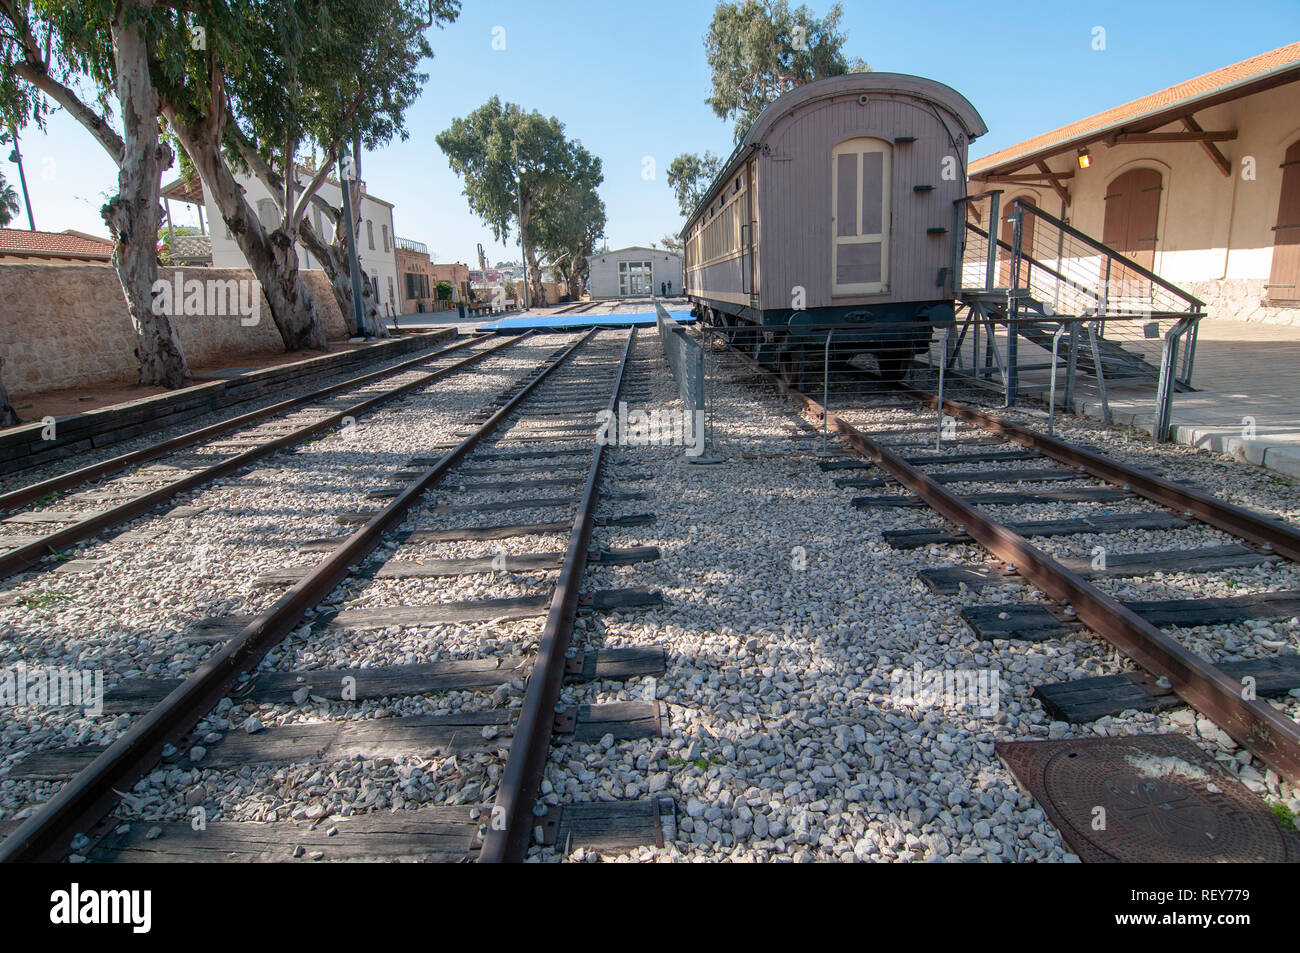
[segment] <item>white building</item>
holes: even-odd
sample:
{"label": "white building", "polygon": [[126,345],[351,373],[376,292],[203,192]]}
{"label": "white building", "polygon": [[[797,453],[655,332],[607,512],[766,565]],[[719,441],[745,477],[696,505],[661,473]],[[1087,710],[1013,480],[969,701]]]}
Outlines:
{"label": "white building", "polygon": [[[402,313],[402,301],[396,252],[393,205],[365,192],[363,183],[360,229],[357,244],[357,254],[363,272],[373,280],[375,293],[381,312],[386,315]],[[213,268],[248,268],[247,262],[224,222],[214,201],[206,196],[201,186],[191,189],[181,180],[163,188],[164,199],[175,199],[200,206],[200,219],[212,224],[210,237]],[[269,231],[280,225],[280,215],[276,203],[260,180],[236,174],[236,179],[244,190],[248,203],[257,213],[264,227]],[[314,205],[307,213],[316,232],[327,243],[333,241],[333,228],[328,218]],[[341,206],[342,196],[339,184],[331,178],[321,185],[318,194],[335,208]],[[321,269],[321,263],[299,242],[297,249],[300,268]],[[310,181],[310,174],[303,170],[298,170],[299,183],[304,186]]]}
{"label": "white building", "polygon": [[671,295],[681,294],[683,290],[683,268],[681,255],[666,249],[634,246],[588,256],[590,298],[648,297],[665,293]]}

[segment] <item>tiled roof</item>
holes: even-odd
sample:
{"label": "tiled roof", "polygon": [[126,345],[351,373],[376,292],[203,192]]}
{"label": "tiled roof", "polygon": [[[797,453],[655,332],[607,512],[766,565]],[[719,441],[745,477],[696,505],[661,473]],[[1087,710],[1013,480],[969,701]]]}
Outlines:
{"label": "tiled roof", "polygon": [[58,233],[7,228],[0,228],[0,255],[11,253],[38,255],[42,253],[64,256],[73,256],[107,260],[111,257],[114,245],[112,241],[70,230]]}
{"label": "tiled roof", "polygon": [[1142,117],[1155,116],[1174,107],[1193,105],[1196,101],[1289,67],[1295,67],[1296,79],[1300,79],[1300,41],[1205,74],[1160,91],[1123,104],[1017,144],[970,163],[969,174],[973,176],[985,173],[1012,160],[1033,155],[1055,147],[1065,149],[1078,140],[1097,137],[1098,133]]}

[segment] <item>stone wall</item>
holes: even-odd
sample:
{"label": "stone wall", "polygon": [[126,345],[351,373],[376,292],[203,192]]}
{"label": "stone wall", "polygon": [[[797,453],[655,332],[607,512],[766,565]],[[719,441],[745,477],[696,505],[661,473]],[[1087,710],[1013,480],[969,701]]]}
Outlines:
{"label": "stone wall", "polygon": [[[12,397],[81,386],[134,383],[138,378],[135,335],[117,275],[111,266],[94,264],[59,266],[0,263],[0,358],[4,358],[4,380]],[[189,298],[189,308],[172,307],[172,312],[186,311],[172,319],[188,362],[195,367],[283,353],[283,344],[260,289],[250,271],[241,269],[161,268],[159,278],[173,284],[179,272],[182,282],[199,280],[204,293]],[[325,273],[313,270],[301,272],[331,341],[347,337],[346,327]],[[208,295],[209,282],[252,282],[243,286],[243,301],[256,302],[249,315],[207,313],[210,300],[222,311],[225,295]]]}
{"label": "stone wall", "polygon": [[1266,279],[1221,279],[1209,281],[1194,281],[1178,283],[1180,287],[1204,301],[1209,318],[1256,323],[1300,326],[1300,309],[1271,307],[1264,305]]}

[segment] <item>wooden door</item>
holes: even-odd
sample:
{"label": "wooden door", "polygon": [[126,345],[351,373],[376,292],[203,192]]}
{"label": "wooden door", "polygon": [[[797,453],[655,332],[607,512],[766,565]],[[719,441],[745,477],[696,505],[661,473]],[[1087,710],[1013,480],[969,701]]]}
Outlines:
{"label": "wooden door", "polygon": [[[1102,242],[1149,271],[1154,271],[1154,255],[1158,237],[1158,223],[1162,182],[1162,174],[1155,169],[1140,168],[1130,170],[1113,179],[1107,188]],[[1148,308],[1151,292],[1150,282],[1141,274],[1121,265],[1113,265],[1110,271],[1107,295],[1111,310],[1132,311]]]}
{"label": "wooden door", "polygon": [[1282,166],[1283,174],[1276,224],[1274,228],[1274,247],[1271,271],[1266,297],[1269,304],[1293,306],[1300,302],[1300,141],[1296,141],[1286,152]]}
{"label": "wooden door", "polygon": [[888,286],[890,209],[890,144],[878,139],[860,138],[841,143],[832,151],[832,293],[836,295],[878,293]]}
{"label": "wooden door", "polygon": [[[1011,271],[1014,242],[1014,226],[1013,205],[1009,203],[1000,209],[1001,224],[999,254],[999,286],[1010,287],[1011,281]],[[1027,213],[1022,216],[1021,255],[1029,257],[1038,257],[1034,252],[1034,232],[1035,220],[1031,214]],[[1022,260],[1019,273],[1019,287],[1029,287],[1031,278],[1028,263]],[[1017,198],[1023,205],[1036,206],[1034,198],[1030,196],[1018,196]]]}

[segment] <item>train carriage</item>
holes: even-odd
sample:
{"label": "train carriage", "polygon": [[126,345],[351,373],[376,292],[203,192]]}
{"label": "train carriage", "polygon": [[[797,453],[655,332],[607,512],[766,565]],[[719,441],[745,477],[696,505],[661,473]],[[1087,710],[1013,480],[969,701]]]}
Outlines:
{"label": "train carriage", "polygon": [[952,320],[954,309],[954,202],[965,194],[967,145],[988,130],[973,106],[955,90],[935,81],[905,74],[870,72],[831,77],[798,87],[774,101],[758,116],[682,229],[686,289],[696,315],[712,325],[762,327],[744,336],[764,362],[782,365],[794,354],[825,341],[825,332],[812,329],[829,324],[872,325],[834,338],[838,357],[871,353],[884,376],[899,376],[914,356],[928,347],[934,324]]}

